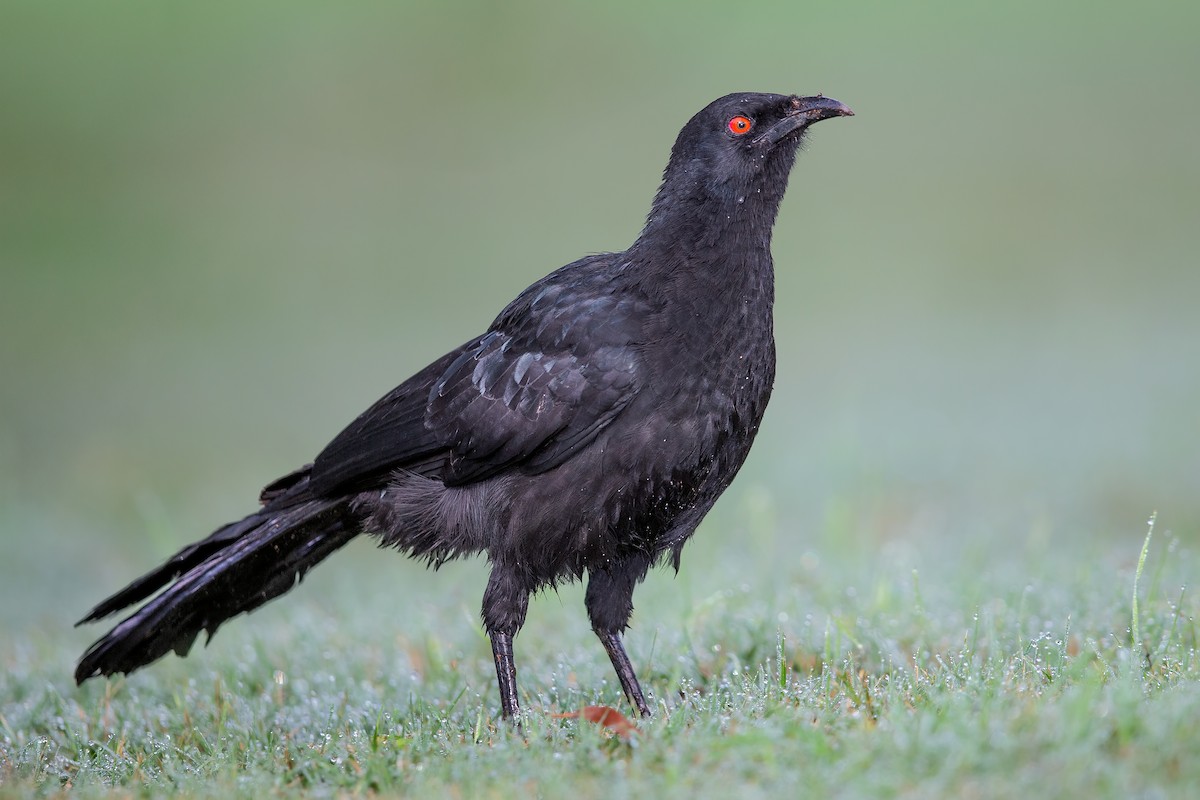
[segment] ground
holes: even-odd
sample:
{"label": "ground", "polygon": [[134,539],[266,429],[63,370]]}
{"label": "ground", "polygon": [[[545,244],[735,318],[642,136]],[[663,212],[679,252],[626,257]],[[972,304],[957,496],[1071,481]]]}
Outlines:
{"label": "ground", "polygon": [[[750,583],[745,552],[709,528],[696,565],[679,577],[653,572],[642,592],[629,646],[654,701],[655,715],[626,740],[596,726],[552,716],[600,703],[630,714],[602,650],[587,630],[577,588],[539,600],[517,645],[527,715],[521,732],[500,721],[488,644],[473,616],[474,596],[456,586],[482,578],[479,565],[445,568],[442,575],[424,575],[416,565],[359,548],[285,602],[234,624],[186,661],[170,658],[143,673],[75,688],[68,677],[80,638],[42,631],[4,650],[1,778],[6,792],[35,794],[181,791],[188,795],[260,797],[306,789],[318,795],[367,792],[457,796],[779,796],[850,797],[1187,796],[1200,774],[1193,752],[1200,701],[1196,598],[1180,587],[1197,568],[1196,555],[1162,529],[1150,542],[1145,568],[1137,577],[1139,535],[1118,546],[1080,546],[1076,557],[1048,556],[1026,540],[982,556],[957,552],[954,571],[934,569],[946,559],[908,541],[801,552],[790,567]],[[781,545],[770,530],[742,530],[758,549]],[[1137,646],[1132,646],[1134,581],[1138,591]]]}

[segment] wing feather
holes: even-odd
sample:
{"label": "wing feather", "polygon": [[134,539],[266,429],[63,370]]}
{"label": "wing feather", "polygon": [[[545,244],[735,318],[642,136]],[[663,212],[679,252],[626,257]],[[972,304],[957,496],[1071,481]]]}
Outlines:
{"label": "wing feather", "polygon": [[512,468],[535,474],[555,468],[589,443],[627,407],[640,388],[638,344],[646,305],[633,291],[612,292],[611,282],[620,269],[611,255],[601,254],[567,266],[527,290],[503,311],[487,333],[450,352],[383,397],[339,434],[314,460],[308,487],[313,495],[384,485],[391,473],[403,468],[456,486],[482,480]]}

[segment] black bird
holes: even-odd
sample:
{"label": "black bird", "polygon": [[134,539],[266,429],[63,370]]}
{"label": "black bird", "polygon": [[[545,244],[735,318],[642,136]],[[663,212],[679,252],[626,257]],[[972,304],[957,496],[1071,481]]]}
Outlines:
{"label": "black bird", "polygon": [[746,459],[771,393],[774,378],[772,230],[801,139],[812,122],[853,113],[831,98],[739,92],[716,100],[693,117],[679,133],[643,231],[628,251],[587,256],[538,280],[504,309],[486,332],[438,359],[382,398],[346,428],[309,464],[264,488],[261,509],[191,545],[94,608],[80,624],[99,619],[163,590],[93,645],[79,661],[75,680],[136,670],[172,650],[185,656],[201,629],[212,635],[222,623],[287,591],[312,567],[362,532],[432,565],[482,551],[492,565],[481,612],[493,648],[504,717],[519,712],[512,641],[524,622],[531,593],[587,575],[586,610],[628,697],[643,716],[651,713],[621,638],[631,616],[633,590],[654,563],[667,560],[678,569],[680,550]]}

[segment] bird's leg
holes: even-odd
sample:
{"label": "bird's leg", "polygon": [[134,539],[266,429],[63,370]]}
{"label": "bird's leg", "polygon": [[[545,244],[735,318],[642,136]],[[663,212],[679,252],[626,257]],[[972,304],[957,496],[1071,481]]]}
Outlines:
{"label": "bird's leg", "polygon": [[627,627],[633,609],[632,596],[636,583],[643,579],[649,566],[649,558],[635,558],[615,563],[609,570],[589,570],[589,579],[585,601],[593,629],[607,651],[625,694],[642,716],[650,716],[650,710],[620,635]]}
{"label": "bird's leg", "polygon": [[495,663],[501,700],[502,715],[506,719],[511,719],[519,713],[519,705],[516,682],[516,672],[512,646],[513,638],[511,634],[499,632],[492,632],[490,636]]}
{"label": "bird's leg", "polygon": [[520,713],[513,650],[513,639],[525,621],[530,591],[517,578],[497,564],[493,568],[483,600],[482,617],[490,638],[496,667],[502,714],[505,719],[512,719]]}
{"label": "bird's leg", "polygon": [[620,633],[595,631],[607,651],[622,686],[623,690],[629,701],[635,705],[642,717],[647,717],[652,715],[628,655],[624,647]]}

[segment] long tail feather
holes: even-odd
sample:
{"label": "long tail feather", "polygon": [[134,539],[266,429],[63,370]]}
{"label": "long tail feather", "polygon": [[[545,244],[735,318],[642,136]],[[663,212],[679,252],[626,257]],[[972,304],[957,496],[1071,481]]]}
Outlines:
{"label": "long tail feather", "polygon": [[96,607],[83,621],[92,621],[141,600],[178,576],[170,585],[90,647],[80,660],[75,675],[77,683],[100,674],[128,673],[172,651],[185,656],[202,629],[211,637],[225,620],[254,609],[289,590],[311,568],[358,534],[358,528],[344,500],[312,500],[273,512],[266,509],[216,531],[211,537],[186,548],[159,568],[147,574]]}

